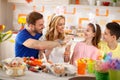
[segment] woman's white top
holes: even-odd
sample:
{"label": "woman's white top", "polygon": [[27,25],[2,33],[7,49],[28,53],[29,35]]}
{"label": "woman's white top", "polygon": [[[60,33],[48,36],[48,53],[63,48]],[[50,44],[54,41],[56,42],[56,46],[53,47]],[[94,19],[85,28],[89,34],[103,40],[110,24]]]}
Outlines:
{"label": "woman's white top", "polygon": [[[66,45],[58,47],[53,48],[49,56],[49,61],[52,61],[54,63],[64,63],[64,55],[65,49],[67,45],[71,45],[70,52],[70,59],[72,56],[72,52],[73,54],[74,47],[76,43],[75,41],[71,39]],[[42,41],[44,39],[45,41],[45,38],[42,38]],[[40,40],[41,40],[41,39],[40,38]],[[46,49],[46,51],[47,51],[47,50]]]}
{"label": "woman's white top", "polygon": [[64,61],[64,57],[65,47],[67,46],[61,46],[63,47],[59,47],[53,48],[53,49],[50,54],[49,57],[49,61],[52,61],[54,63],[63,63]]}

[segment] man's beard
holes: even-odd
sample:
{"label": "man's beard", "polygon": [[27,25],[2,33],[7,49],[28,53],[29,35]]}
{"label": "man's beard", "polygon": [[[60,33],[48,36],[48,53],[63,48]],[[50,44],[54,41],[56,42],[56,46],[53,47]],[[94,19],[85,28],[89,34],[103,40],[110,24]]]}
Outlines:
{"label": "man's beard", "polygon": [[41,33],[42,35],[42,28],[39,32],[35,27],[34,29],[34,33],[39,33],[40,34]]}

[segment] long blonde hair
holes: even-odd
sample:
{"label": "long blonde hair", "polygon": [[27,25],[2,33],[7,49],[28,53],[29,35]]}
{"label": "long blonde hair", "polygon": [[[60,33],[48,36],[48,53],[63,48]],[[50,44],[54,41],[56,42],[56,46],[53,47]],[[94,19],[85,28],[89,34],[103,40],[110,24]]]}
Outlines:
{"label": "long blonde hair", "polygon": [[61,15],[57,16],[53,15],[55,16],[52,16],[50,22],[48,26],[48,29],[46,35],[46,40],[48,40],[52,41],[56,39],[56,38],[59,39],[63,40],[65,37],[64,33],[58,33],[57,28],[58,23],[61,19],[65,19],[65,17]]}

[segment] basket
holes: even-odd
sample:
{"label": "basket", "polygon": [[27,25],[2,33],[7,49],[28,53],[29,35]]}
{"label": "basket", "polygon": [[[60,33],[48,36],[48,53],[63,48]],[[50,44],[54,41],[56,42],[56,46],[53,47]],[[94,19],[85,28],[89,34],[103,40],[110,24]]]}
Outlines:
{"label": "basket", "polygon": [[120,70],[109,70],[109,76],[110,80],[120,80]]}
{"label": "basket", "polygon": [[6,67],[6,73],[7,75],[16,77],[25,75],[25,66],[20,66],[18,67]]}

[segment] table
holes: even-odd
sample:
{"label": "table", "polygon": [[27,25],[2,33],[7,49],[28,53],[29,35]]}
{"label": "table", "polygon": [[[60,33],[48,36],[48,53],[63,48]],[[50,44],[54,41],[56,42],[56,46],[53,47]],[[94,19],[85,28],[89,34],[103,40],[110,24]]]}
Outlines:
{"label": "table", "polygon": [[67,80],[72,77],[74,76],[69,77],[71,76],[67,77],[58,77],[52,74],[41,72],[37,73],[29,71],[27,71],[25,72],[25,76],[17,77],[11,77],[7,75],[6,75],[4,71],[0,71],[0,80]]}
{"label": "table", "polygon": [[[41,72],[37,73],[29,71],[27,71],[25,72],[25,76],[17,77],[11,77],[7,75],[6,75],[4,71],[0,70],[0,80],[67,80],[73,77],[79,76],[77,75],[75,76],[59,77],[58,77],[52,74]],[[88,74],[86,75],[79,75],[80,76],[89,76],[94,77],[94,75],[90,75]]]}

